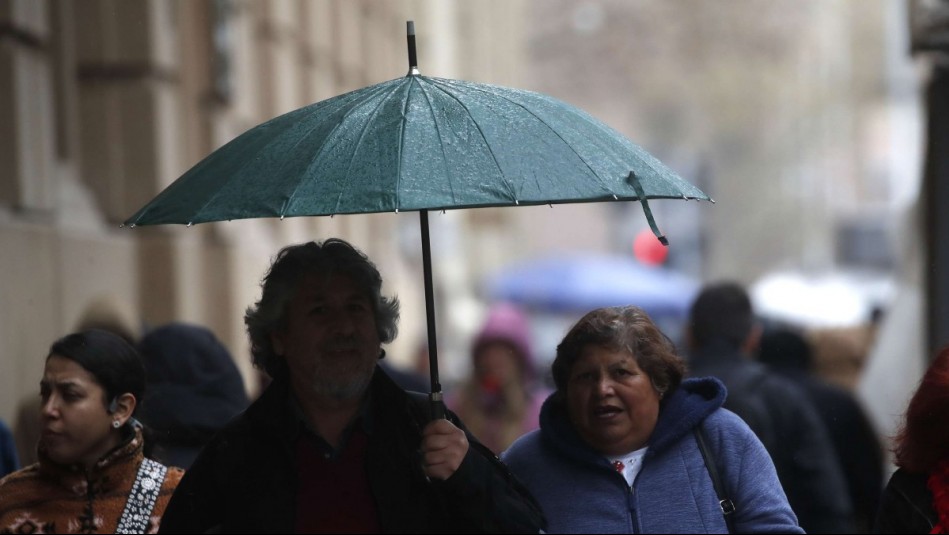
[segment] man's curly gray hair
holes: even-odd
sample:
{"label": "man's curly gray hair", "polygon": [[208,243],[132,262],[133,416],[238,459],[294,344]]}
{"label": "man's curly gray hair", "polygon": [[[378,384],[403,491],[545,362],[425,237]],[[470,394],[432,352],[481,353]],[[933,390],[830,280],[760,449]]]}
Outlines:
{"label": "man's curly gray hair", "polygon": [[382,278],[377,268],[366,255],[342,239],[332,238],[321,242],[311,242],[285,247],[278,252],[261,284],[262,294],[260,300],[246,310],[244,320],[250,340],[253,365],[274,377],[287,367],[284,360],[275,353],[271,344],[271,334],[285,326],[288,305],[299,289],[301,281],[309,274],[344,273],[352,278],[356,285],[366,292],[372,305],[379,338],[382,343],[389,343],[397,337],[400,304],[397,297],[386,297],[381,294]]}

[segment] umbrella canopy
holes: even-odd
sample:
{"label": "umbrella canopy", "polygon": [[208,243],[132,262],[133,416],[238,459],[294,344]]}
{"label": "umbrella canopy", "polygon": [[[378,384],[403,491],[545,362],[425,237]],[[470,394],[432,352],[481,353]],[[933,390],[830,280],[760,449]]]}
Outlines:
{"label": "umbrella canopy", "polygon": [[667,198],[709,199],[704,193],[616,131],[581,110],[543,94],[471,82],[410,75],[341,95],[279,116],[245,132],[198,163],[125,222],[132,225],[175,223],[187,224],[245,218],[308,216],[601,201]]}
{"label": "umbrella canopy", "polygon": [[484,84],[420,76],[416,66],[414,24],[408,22],[409,74],[405,77],[360,89],[285,114],[252,128],[206,157],[127,220],[125,225],[186,224],[237,219],[410,211],[420,211],[426,303],[433,392],[439,392],[427,210],[623,200],[640,200],[654,233],[663,240],[649,210],[647,198],[711,199],[619,133],[575,107],[542,94]]}
{"label": "umbrella canopy", "polygon": [[491,299],[513,302],[539,311],[552,312],[584,312],[604,306],[635,305],[643,308],[651,317],[666,316],[685,317],[699,286],[698,282],[683,274],[661,267],[644,265],[631,258],[616,255],[586,254],[573,254],[548,256],[515,264],[495,273],[487,279],[485,291]]}

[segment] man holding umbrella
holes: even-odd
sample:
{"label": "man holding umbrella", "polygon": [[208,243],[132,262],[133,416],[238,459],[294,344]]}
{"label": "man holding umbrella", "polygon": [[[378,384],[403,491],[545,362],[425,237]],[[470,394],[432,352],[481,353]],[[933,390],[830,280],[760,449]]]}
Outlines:
{"label": "man holding umbrella", "polygon": [[162,533],[239,532],[539,532],[546,523],[534,500],[492,453],[464,430],[463,424],[450,412],[445,419],[431,419],[428,398],[402,391],[376,364],[385,355],[380,345],[396,338],[399,300],[381,296],[382,275],[365,255],[343,240],[331,239],[281,249],[264,280],[261,299],[245,315],[255,364],[274,378],[260,398],[207,445],[183,479],[160,523]]}

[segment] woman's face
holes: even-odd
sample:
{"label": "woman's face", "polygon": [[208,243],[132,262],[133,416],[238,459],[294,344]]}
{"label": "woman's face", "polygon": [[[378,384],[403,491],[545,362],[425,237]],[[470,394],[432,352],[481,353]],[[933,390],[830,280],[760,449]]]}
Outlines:
{"label": "woman's face", "polygon": [[47,359],[43,378],[40,384],[42,432],[39,445],[53,461],[62,464],[81,464],[89,467],[118,444],[120,439],[119,432],[112,427],[113,416],[107,410],[104,390],[96,381],[93,375],[74,361],[54,354]]}
{"label": "woman's face", "polygon": [[604,455],[621,455],[645,446],[655,427],[658,418],[660,397],[648,375],[641,370],[632,354],[625,350],[617,351],[590,344],[582,350],[580,357],[572,366],[567,385],[567,407],[571,422],[582,438],[596,450]]}

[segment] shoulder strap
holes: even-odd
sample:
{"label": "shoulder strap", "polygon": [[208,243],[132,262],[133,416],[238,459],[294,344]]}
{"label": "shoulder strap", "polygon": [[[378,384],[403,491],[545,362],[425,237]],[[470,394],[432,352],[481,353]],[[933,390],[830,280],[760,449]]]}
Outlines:
{"label": "shoulder strap", "polygon": [[133,484],[124,509],[116,528],[116,533],[126,534],[131,533],[146,533],[149,521],[167,472],[167,467],[157,462],[147,458],[143,458]]}
{"label": "shoulder strap", "polygon": [[715,460],[706,443],[703,427],[703,422],[700,422],[693,430],[700,451],[712,481],[726,524],[729,533],[736,533],[734,525],[734,520],[733,515],[736,510],[735,504],[731,499],[727,498]]}

